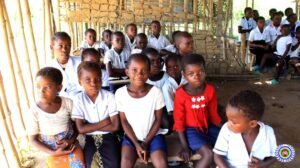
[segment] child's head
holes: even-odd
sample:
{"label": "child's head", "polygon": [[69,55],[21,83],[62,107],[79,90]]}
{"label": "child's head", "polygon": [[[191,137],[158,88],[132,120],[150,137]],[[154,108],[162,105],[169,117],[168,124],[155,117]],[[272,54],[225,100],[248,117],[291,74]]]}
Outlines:
{"label": "child's head", "polygon": [[119,31],[117,31],[113,33],[112,36],[112,46],[116,49],[121,50],[123,49],[125,45],[125,41],[124,34],[121,32]]}
{"label": "child's head", "polygon": [[296,23],[297,19],[297,15],[294,13],[290,14],[287,18],[287,20],[288,20],[291,25],[292,23],[292,25]]}
{"label": "child's head", "polygon": [[155,20],[154,19],[151,23],[151,30],[153,35],[156,36],[160,35],[161,27],[161,25],[159,21]]}
{"label": "child's head", "polygon": [[153,76],[158,75],[160,72],[163,66],[163,61],[159,54],[159,53],[156,49],[152,48],[145,48],[147,49],[143,50],[142,54],[147,56],[149,58],[150,62],[150,75]]}
{"label": "child's head", "polygon": [[96,37],[97,35],[95,30],[90,28],[86,30],[85,33],[85,39],[87,43],[91,46],[96,42]]}
{"label": "child's head", "polygon": [[257,25],[259,29],[264,29],[265,23],[265,18],[260,16],[259,18],[258,16],[256,23],[257,21]]}
{"label": "child's head", "polygon": [[92,48],[87,48],[88,49],[84,49],[82,52],[81,56],[82,62],[93,62],[99,64],[100,64],[100,56],[101,58],[100,54],[96,49]]}
{"label": "child's head", "polygon": [[176,39],[179,32],[182,32],[178,30],[176,32],[175,30],[172,34],[172,39],[174,45],[176,40]]}
{"label": "child's head", "polygon": [[282,17],[280,13],[278,12],[277,12],[273,14],[273,18],[272,19],[273,25],[278,26],[282,23],[281,22]]}
{"label": "child's head", "polygon": [[177,33],[175,39],[176,39],[175,44],[176,47],[181,55],[187,55],[192,53],[193,51],[193,39],[191,34],[187,32],[184,31],[182,32]]}
{"label": "child's head", "polygon": [[247,131],[252,128],[255,128],[257,125],[257,121],[261,119],[264,113],[265,104],[262,98],[259,94],[254,91],[248,90],[245,90],[241,91],[230,99],[226,108],[226,113],[228,120],[228,128],[234,132],[237,133],[243,133]]}
{"label": "child's head", "polygon": [[281,30],[280,30],[283,36],[286,36],[290,34],[290,25],[289,24],[285,24],[281,26]]}
{"label": "child's head", "polygon": [[206,77],[205,70],[205,62],[204,57],[198,54],[191,54],[184,57],[182,58],[182,62],[183,74],[185,78],[192,87],[197,88],[203,85],[205,81],[205,75]]}
{"label": "child's head", "polygon": [[278,13],[281,17],[281,19],[284,15],[285,14],[281,11],[278,11]]}
{"label": "child's head", "polygon": [[126,75],[129,77],[130,81],[130,83],[137,86],[144,85],[146,82],[149,76],[150,70],[150,62],[149,58],[145,55],[141,54],[134,54],[130,56],[127,63],[125,71]]}
{"label": "child's head", "polygon": [[253,10],[253,18],[255,18],[255,19],[259,17],[259,13],[258,10]]}
{"label": "child's head", "polygon": [[143,50],[144,49],[147,47],[148,41],[146,34],[142,33],[139,33],[136,37],[136,48]]}
{"label": "child's head", "polygon": [[300,39],[300,27],[299,25],[296,29],[296,37],[299,41]]}
{"label": "child's head", "polygon": [[101,74],[102,76],[100,65],[96,63],[92,62],[82,62],[78,67],[77,71],[79,82],[80,86],[81,85],[88,96],[93,96],[98,95],[99,92],[101,88],[101,84],[102,80],[101,79]]}
{"label": "child's head", "polygon": [[244,10],[244,13],[245,17],[250,18],[251,18],[253,13],[252,8],[248,7],[247,6]]}
{"label": "child's head", "polygon": [[293,9],[289,7],[287,8],[286,8],[284,13],[287,18],[290,14],[294,13],[293,12]]}
{"label": "child's head", "polygon": [[169,76],[170,76],[175,79],[181,76],[181,69],[180,58],[178,56],[174,55],[170,55],[166,58],[165,62],[166,66],[166,70]]}
{"label": "child's head", "polygon": [[277,11],[275,8],[271,8],[269,11],[269,15],[272,20],[274,13],[278,12]]}
{"label": "child's head", "polygon": [[107,29],[103,31],[102,34],[102,40],[106,45],[110,46],[111,44],[112,38],[111,37],[112,35],[112,31],[108,29]]}
{"label": "child's head", "polygon": [[136,24],[132,23],[131,23],[127,25],[126,26],[125,31],[128,37],[133,38],[137,35],[137,28]]}
{"label": "child's head", "polygon": [[39,101],[46,102],[53,101],[61,90],[62,88],[62,84],[63,78],[62,73],[58,69],[51,67],[46,67],[39,70],[36,75],[36,86],[39,99]]}
{"label": "child's head", "polygon": [[54,53],[54,55],[59,63],[61,64],[65,64],[67,63],[70,56],[71,44],[71,39],[69,35],[65,32],[56,32],[52,38],[52,41],[51,46],[50,46]]}

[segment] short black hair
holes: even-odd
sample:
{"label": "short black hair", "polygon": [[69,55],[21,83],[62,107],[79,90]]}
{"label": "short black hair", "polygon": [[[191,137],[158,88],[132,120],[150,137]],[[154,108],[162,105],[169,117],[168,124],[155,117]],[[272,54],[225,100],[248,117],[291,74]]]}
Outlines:
{"label": "short black hair", "polygon": [[285,9],[284,14],[287,15],[288,11],[288,10],[292,10],[292,11],[294,10],[290,7],[289,7]]}
{"label": "short black hair", "polygon": [[37,72],[36,77],[40,77],[38,76],[44,77],[49,79],[55,83],[59,85],[61,85],[63,80],[63,77],[61,71],[55,68],[51,67],[45,67],[41,69]]}
{"label": "short black hair", "polygon": [[237,108],[243,112],[246,116],[248,118],[251,120],[260,120],[264,114],[265,106],[264,102],[262,98],[257,92],[250,90],[243,90],[231,97],[228,103],[231,106]]}
{"label": "short black hair", "polygon": [[149,54],[155,55],[159,55],[159,53],[156,49],[149,47],[150,48],[145,48],[142,52],[142,54],[147,56]]}
{"label": "short black hair", "polygon": [[112,33],[112,39],[116,36],[120,36],[125,37],[123,33],[120,31],[116,31]]}
{"label": "short black hair", "polygon": [[97,34],[95,30],[91,28],[89,28],[85,31],[85,35],[89,34],[87,33],[92,33],[96,35]]}
{"label": "short black hair", "polygon": [[100,56],[101,58],[100,54],[96,49],[92,48],[87,48],[83,50],[81,56],[81,60],[84,61],[85,56],[90,55],[92,55],[96,57],[98,61],[99,60],[100,62]]}
{"label": "short black hair", "polygon": [[138,33],[136,36],[136,38],[142,38],[147,39],[147,35],[144,33]]}
{"label": "short black hair", "polygon": [[179,32],[182,32],[178,30],[176,32],[175,30],[172,34],[172,38],[173,42],[175,41],[176,37],[177,36]]}
{"label": "short black hair", "polygon": [[270,16],[272,13],[278,12],[277,11],[277,9],[273,8],[272,7],[269,11]]}
{"label": "short black hair", "polygon": [[192,38],[192,35],[186,31],[180,31],[182,32],[178,32],[175,36],[175,40],[178,39],[182,38],[183,37],[188,38]]}
{"label": "short black hair", "polygon": [[61,40],[66,40],[71,42],[71,37],[67,34],[69,33],[63,32],[55,32],[52,38],[52,41],[55,41],[60,39]]}
{"label": "short black hair", "polygon": [[265,21],[265,18],[261,16],[259,16],[256,21],[257,22],[260,20]]}
{"label": "short black hair", "polygon": [[137,30],[137,25],[134,23],[130,23],[126,25],[125,30],[126,32],[130,26],[132,26],[136,28]]}
{"label": "short black hair", "polygon": [[282,11],[278,11],[277,13],[282,16],[284,16],[284,13]]}
{"label": "short black hair", "polygon": [[161,25],[161,23],[157,20],[153,20],[150,25],[155,24]]}
{"label": "short black hair", "polygon": [[104,34],[107,33],[111,35],[112,35],[112,31],[108,29],[104,30],[102,33],[102,37],[104,37]]}
{"label": "short black hair", "polygon": [[280,16],[281,17],[282,16],[280,12],[275,12],[272,17],[272,19],[276,16]]}
{"label": "short black hair", "polygon": [[179,55],[171,54],[173,55],[169,55],[166,57],[165,64],[167,65],[169,61],[173,60],[173,61],[177,62],[181,69],[181,59]]}
{"label": "short black hair", "polygon": [[205,69],[205,60],[203,56],[199,54],[190,54],[182,58],[182,64],[181,66],[184,72],[186,70],[186,66],[189,65],[198,65],[203,68],[204,71]]}
{"label": "short black hair", "polygon": [[244,10],[244,14],[246,14],[246,12],[251,10],[252,12],[252,8],[250,7],[246,7]]}
{"label": "short black hair", "polygon": [[78,67],[77,70],[78,79],[80,79],[81,74],[83,70],[89,71],[93,71],[98,73],[101,78],[102,73],[101,70],[101,66],[99,64],[92,62],[81,62]]}
{"label": "short black hair", "polygon": [[127,68],[129,67],[133,60],[140,61],[144,62],[147,66],[150,71],[150,67],[151,65],[150,60],[146,55],[139,53],[135,54],[133,54],[129,57],[127,61],[126,68]]}
{"label": "short black hair", "polygon": [[293,16],[297,16],[296,17],[298,16],[294,13],[290,14],[288,17],[287,15],[287,20],[291,20],[289,19]]}
{"label": "short black hair", "polygon": [[288,24],[283,24],[281,27],[281,29],[285,28],[289,28],[290,30],[290,25]]}

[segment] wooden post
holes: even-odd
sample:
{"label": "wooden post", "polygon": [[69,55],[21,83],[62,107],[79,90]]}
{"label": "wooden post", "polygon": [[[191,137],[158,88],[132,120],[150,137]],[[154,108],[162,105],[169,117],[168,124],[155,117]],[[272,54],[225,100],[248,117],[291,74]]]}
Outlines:
{"label": "wooden post", "polygon": [[1,137],[0,140],[0,152],[1,150],[0,155],[1,153],[0,158],[2,157],[5,162],[6,163],[1,163],[1,167],[8,168],[9,166],[9,164],[6,151],[3,144]]}
{"label": "wooden post", "polygon": [[53,59],[54,57],[53,50],[50,49],[51,44],[52,42],[51,40],[54,33],[52,27],[51,11],[50,7],[51,9],[51,0],[44,0],[46,1],[45,4],[46,21],[46,37],[48,38],[45,38],[46,42],[45,41],[46,45],[46,53],[47,57],[49,60],[49,61]]}
{"label": "wooden post", "polygon": [[252,9],[254,9],[255,1],[256,0],[252,0]]}
{"label": "wooden post", "polygon": [[[184,9],[185,19],[187,19],[188,11],[188,0],[184,0]],[[188,29],[188,24],[186,20],[184,23],[184,28],[186,32]]]}
{"label": "wooden post", "polygon": [[55,30],[60,31],[61,31],[60,15],[60,0],[57,0],[57,16],[55,17],[57,17],[56,21],[57,29]]}
{"label": "wooden post", "polygon": [[246,34],[245,33],[241,33],[241,59],[243,64],[246,64],[246,51],[247,47],[246,42]]}
{"label": "wooden post", "polygon": [[[218,0],[218,4],[217,8],[218,6],[217,22],[217,28],[215,28],[219,31],[216,32],[217,42],[218,47],[216,48],[221,49],[223,46],[223,51],[224,49],[224,47],[222,41],[222,29],[223,13],[223,0]],[[216,69],[217,73],[220,73],[220,63],[218,69]],[[220,55],[217,55],[217,60],[221,59],[220,58]]]}
{"label": "wooden post", "polygon": [[197,28],[198,16],[197,18],[198,14],[198,2],[197,4],[198,0],[193,0],[193,13],[194,17],[193,24],[193,32],[195,33],[197,31],[196,26]]}

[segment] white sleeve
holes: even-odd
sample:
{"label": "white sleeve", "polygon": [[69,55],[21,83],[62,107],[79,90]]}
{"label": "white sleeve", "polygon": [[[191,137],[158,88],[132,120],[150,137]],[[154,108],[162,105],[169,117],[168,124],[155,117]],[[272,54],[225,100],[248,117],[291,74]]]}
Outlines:
{"label": "white sleeve", "polygon": [[124,105],[124,100],[125,100],[122,95],[122,90],[124,89],[120,88],[116,91],[115,95],[115,99],[117,108],[117,111],[121,112],[125,112],[126,111],[125,106],[127,105]]}
{"label": "white sleeve", "polygon": [[80,95],[76,95],[78,96],[74,98],[73,101],[73,108],[71,118],[73,119],[77,118],[78,119],[85,119],[84,113],[84,109],[82,108],[83,104],[82,106],[82,101],[80,101],[79,96],[81,96],[81,93]]}
{"label": "white sleeve", "polygon": [[108,98],[108,107],[109,115],[110,117],[118,114],[116,102],[115,97],[112,93],[109,93]]}
{"label": "white sleeve", "polygon": [[219,133],[216,143],[214,147],[213,152],[219,155],[227,155],[228,150],[229,138],[229,130],[226,122],[222,127]]}
{"label": "white sleeve", "polygon": [[105,54],[103,62],[105,63],[103,64],[106,64],[110,62],[112,62],[112,56],[110,52],[108,50]]}
{"label": "white sleeve", "polygon": [[[156,100],[155,109],[156,110],[158,110],[164,107],[165,105],[165,103],[163,95],[161,90],[157,88],[157,94],[155,100]],[[155,87],[154,85],[153,87]]]}
{"label": "white sleeve", "polygon": [[39,134],[39,126],[38,122],[37,115],[34,111],[32,107],[29,111],[29,113],[30,114],[26,115],[25,119],[26,117],[26,130],[28,135],[35,135]]}
{"label": "white sleeve", "polygon": [[254,33],[255,29],[252,29],[254,30],[250,30],[252,31],[250,32],[248,41],[252,42],[256,39],[254,39],[255,31]]}
{"label": "white sleeve", "polygon": [[292,44],[293,42],[292,36],[291,38],[290,36],[287,38],[286,45]]}
{"label": "white sleeve", "polygon": [[84,49],[87,48],[86,45],[86,41],[82,41],[81,46],[80,44],[80,48]]}
{"label": "white sleeve", "polygon": [[268,134],[268,136],[270,143],[269,141],[270,149],[270,156],[271,156],[275,157],[276,153],[277,146],[275,134],[273,129],[270,127]]}
{"label": "white sleeve", "polygon": [[168,81],[166,81],[163,86],[162,89],[163,94],[166,106],[168,112],[173,111],[174,101],[174,94],[172,89]]}
{"label": "white sleeve", "polygon": [[164,39],[165,43],[163,48],[164,48],[169,45],[171,44],[168,39],[164,36]]}
{"label": "white sleeve", "polygon": [[243,24],[244,20],[242,17],[241,19],[238,26],[240,26],[244,28]]}
{"label": "white sleeve", "polygon": [[101,71],[102,73],[102,87],[106,87],[109,86],[109,76],[107,72],[107,71],[102,69]]}

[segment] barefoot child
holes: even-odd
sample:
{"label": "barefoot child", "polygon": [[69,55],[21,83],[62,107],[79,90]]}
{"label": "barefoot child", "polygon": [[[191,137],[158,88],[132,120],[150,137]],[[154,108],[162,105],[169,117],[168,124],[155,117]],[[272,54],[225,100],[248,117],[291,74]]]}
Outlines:
{"label": "barefoot child", "polygon": [[142,33],[139,33],[136,37],[136,44],[134,48],[132,48],[131,54],[142,53],[142,52],[146,47],[147,49],[148,42],[146,34]]}
{"label": "barefoot child", "polygon": [[273,129],[269,126],[259,121],[263,115],[265,106],[262,97],[256,92],[248,90],[244,90],[235,95],[230,99],[226,109],[226,114],[229,121],[223,125],[214,148],[214,160],[218,167],[222,168],[229,167],[245,167],[249,168],[268,167],[275,162],[276,141]]}
{"label": "barefoot child", "polygon": [[200,55],[196,54],[192,54],[182,58],[184,78],[188,81],[188,83],[178,88],[175,95],[174,106],[174,130],[178,132],[181,145],[181,150],[180,155],[186,162],[190,160],[191,152],[201,154],[201,159],[197,162],[195,167],[200,168],[208,167],[211,165],[213,158],[212,148],[217,138],[220,129],[219,127],[221,120],[217,112],[217,98],[215,90],[213,86],[205,82],[205,65],[204,58]]}
{"label": "barefoot child", "polygon": [[72,114],[72,118],[75,119],[76,126],[79,132],[79,133],[86,134],[86,142],[84,148],[84,154],[88,168],[93,167],[107,167],[116,168],[120,167],[120,145],[117,137],[112,133],[119,129],[119,117],[118,112],[116,106],[115,99],[113,94],[107,91],[101,89],[101,72],[99,64],[91,62],[82,62],[78,68],[78,76],[80,85],[83,87],[83,92],[79,93],[74,98],[74,104]]}
{"label": "barefoot child", "polygon": [[99,46],[100,53],[103,58],[105,54],[108,50],[110,50],[112,46],[111,41],[112,31],[108,29],[107,29],[103,31],[102,34],[102,40]]}
{"label": "barefoot child", "polygon": [[84,158],[82,150],[76,140],[78,134],[71,120],[71,115],[73,103],[71,99],[57,96],[62,88],[62,81],[63,76],[59,70],[51,67],[47,67],[40,69],[36,76],[36,82],[38,97],[36,104],[31,109],[28,117],[27,128],[31,144],[41,151],[48,155],[46,158],[47,167],[52,168],[63,168],[67,167],[78,168],[84,168]]}
{"label": "barefoot child", "polygon": [[130,56],[126,70],[126,74],[129,76],[130,82],[129,84],[120,88],[116,92],[116,99],[118,111],[120,112],[120,119],[125,133],[122,144],[122,152],[121,167],[127,168],[135,165],[137,158],[139,158],[147,164],[149,153],[154,167],[167,168],[167,155],[166,157],[167,148],[165,140],[160,127],[162,119],[163,107],[165,106],[162,92],[155,86],[147,84],[146,82],[148,78],[150,70],[150,60],[145,56],[141,54],[134,54]]}
{"label": "barefoot child", "polygon": [[91,28],[90,28],[86,30],[85,33],[85,41],[82,42],[80,49],[82,50],[88,48],[93,48],[98,49],[99,47],[99,42],[96,42],[96,40],[97,34],[95,30]]}

